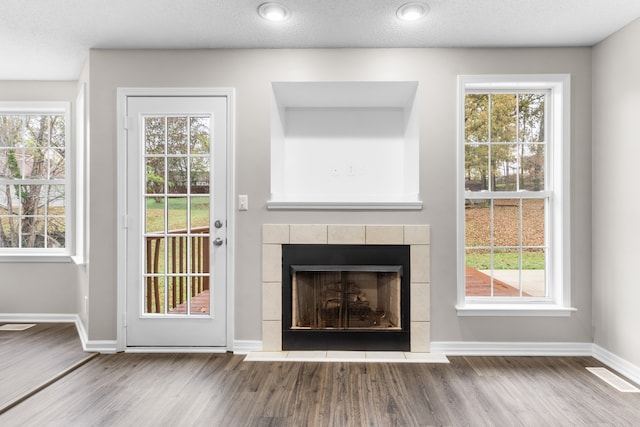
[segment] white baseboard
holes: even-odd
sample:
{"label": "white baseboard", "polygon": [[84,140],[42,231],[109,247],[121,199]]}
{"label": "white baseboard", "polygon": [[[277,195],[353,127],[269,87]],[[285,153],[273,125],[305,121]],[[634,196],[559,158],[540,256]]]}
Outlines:
{"label": "white baseboard", "polygon": [[593,357],[609,367],[615,370],[637,384],[640,384],[640,367],[633,364],[622,358],[595,344],[592,344],[593,349],[592,354]]}
{"label": "white baseboard", "polygon": [[480,356],[494,355],[501,356],[592,356],[592,343],[552,342],[431,342],[431,351],[435,353],[442,353],[448,356],[462,355],[471,356],[475,355]]}
{"label": "white baseboard", "polygon": [[255,351],[262,351],[262,341],[258,340],[234,340],[234,346],[233,350],[234,354],[248,354]]}

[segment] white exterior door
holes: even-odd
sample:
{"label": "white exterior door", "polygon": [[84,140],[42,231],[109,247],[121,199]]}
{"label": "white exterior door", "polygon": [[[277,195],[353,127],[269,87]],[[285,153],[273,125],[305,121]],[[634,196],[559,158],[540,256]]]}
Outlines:
{"label": "white exterior door", "polygon": [[190,97],[168,96],[128,96],[126,102],[127,117],[126,172],[126,346],[180,347],[227,346],[226,323],[227,193],[227,118],[226,114],[227,98],[223,96],[196,96]]}

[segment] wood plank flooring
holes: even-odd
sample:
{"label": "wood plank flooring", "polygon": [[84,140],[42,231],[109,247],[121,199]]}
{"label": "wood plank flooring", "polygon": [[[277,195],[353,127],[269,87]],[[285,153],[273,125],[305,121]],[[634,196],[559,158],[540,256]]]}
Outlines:
{"label": "wood plank flooring", "polygon": [[307,362],[243,362],[244,356],[227,354],[117,354],[101,355],[0,416],[1,426],[584,426],[640,426],[640,394],[620,393],[583,368],[603,365],[591,357],[450,357],[451,364],[335,363]]}
{"label": "wood plank flooring", "polygon": [[75,325],[71,323],[43,323],[22,331],[0,331],[0,413],[14,402],[64,371],[87,359],[91,354],[83,352],[81,343]]}

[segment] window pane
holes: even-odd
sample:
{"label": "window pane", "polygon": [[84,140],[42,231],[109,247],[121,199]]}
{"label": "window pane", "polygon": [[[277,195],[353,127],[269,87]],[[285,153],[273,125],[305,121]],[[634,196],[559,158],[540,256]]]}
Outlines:
{"label": "window pane", "polygon": [[48,217],[47,220],[47,241],[46,246],[50,248],[61,248],[65,247],[65,224],[64,217],[58,217],[54,218]]}
{"label": "window pane", "polygon": [[24,160],[22,170],[24,178],[33,179],[48,179],[48,162],[45,154],[49,149],[34,148],[29,148],[24,150]]}
{"label": "window pane", "polygon": [[491,296],[491,277],[490,273],[491,265],[491,250],[487,249],[467,249],[465,252],[466,259],[465,276],[465,296]]}
{"label": "window pane", "polygon": [[523,296],[536,297],[544,297],[548,296],[547,293],[545,267],[545,249],[524,249],[522,255],[522,274]]}
{"label": "window pane", "polygon": [[45,221],[44,217],[28,216],[23,216],[21,219],[21,244],[23,248],[45,248]]}
{"label": "window pane", "polygon": [[193,154],[205,154],[209,153],[210,147],[210,117],[190,117],[190,128],[191,136],[190,134],[191,152]]}
{"label": "window pane", "polygon": [[465,202],[465,243],[467,247],[491,246],[491,201],[487,199],[480,200],[476,199],[467,199]]}
{"label": "window pane", "polygon": [[165,154],[165,127],[166,123],[164,117],[145,117],[145,144],[146,154]]}
{"label": "window pane", "polygon": [[57,115],[59,116],[50,116],[50,137],[49,146],[52,147],[61,148],[63,151],[66,143],[65,138],[65,127],[64,116]]}
{"label": "window pane", "polygon": [[517,199],[496,199],[494,202],[494,246],[520,246],[520,201]]}
{"label": "window pane", "polygon": [[479,191],[488,189],[488,151],[488,145],[470,144],[465,145],[465,191]]}
{"label": "window pane", "polygon": [[545,150],[546,146],[543,144],[521,144],[521,162],[520,181],[519,185],[521,190],[538,191],[543,191],[545,187],[544,166],[545,168]]}
{"label": "window pane", "polygon": [[15,215],[13,216],[0,216],[0,247],[9,248],[15,248],[19,247],[19,243],[20,217]]}
{"label": "window pane", "polygon": [[545,246],[545,199],[526,199],[522,201],[522,246]]}
{"label": "window pane", "polygon": [[43,186],[42,191],[42,205],[46,204],[47,208],[47,215],[65,215],[65,187],[62,185],[50,185],[48,186]]}
{"label": "window pane", "polygon": [[517,98],[516,94],[491,94],[491,142],[516,142],[516,136],[517,104]]}
{"label": "window pane", "polygon": [[518,128],[519,138],[518,140],[522,142],[543,142],[545,137],[544,134],[544,123],[545,93],[529,93],[519,95],[518,109],[519,111],[519,124]]}
{"label": "window pane", "polygon": [[489,127],[488,107],[489,97],[487,94],[468,94],[465,98],[465,142],[484,142],[488,141]]}
{"label": "window pane", "polygon": [[493,191],[517,191],[517,175],[518,171],[517,152],[517,144],[492,144],[491,148],[491,152],[492,188]]}
{"label": "window pane", "polygon": [[46,151],[45,156],[47,158],[49,166],[49,179],[64,179],[65,175],[65,150],[51,148]]}
{"label": "window pane", "polygon": [[167,129],[168,133],[167,144],[167,154],[180,154],[187,155],[188,130],[187,127],[188,123],[186,117],[167,117]]}
{"label": "window pane", "polygon": [[517,247],[513,249],[495,249],[493,255],[493,278],[494,296],[520,296],[520,251]]}

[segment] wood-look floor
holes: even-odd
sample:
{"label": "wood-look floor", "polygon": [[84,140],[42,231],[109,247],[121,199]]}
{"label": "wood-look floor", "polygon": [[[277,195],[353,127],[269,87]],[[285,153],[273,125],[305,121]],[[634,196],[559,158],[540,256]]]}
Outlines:
{"label": "wood-look floor", "polygon": [[53,379],[58,375],[87,359],[91,354],[83,352],[81,343],[75,325],[70,323],[43,323],[22,331],[0,331],[0,412],[40,386]]}
{"label": "wood-look floor", "polygon": [[594,359],[587,357],[451,357],[451,364],[405,364],[290,362],[243,362],[243,356],[226,354],[118,354],[100,356],[0,416],[0,426],[442,426],[640,426],[640,394],[620,393],[584,369],[588,366],[603,366]]}

